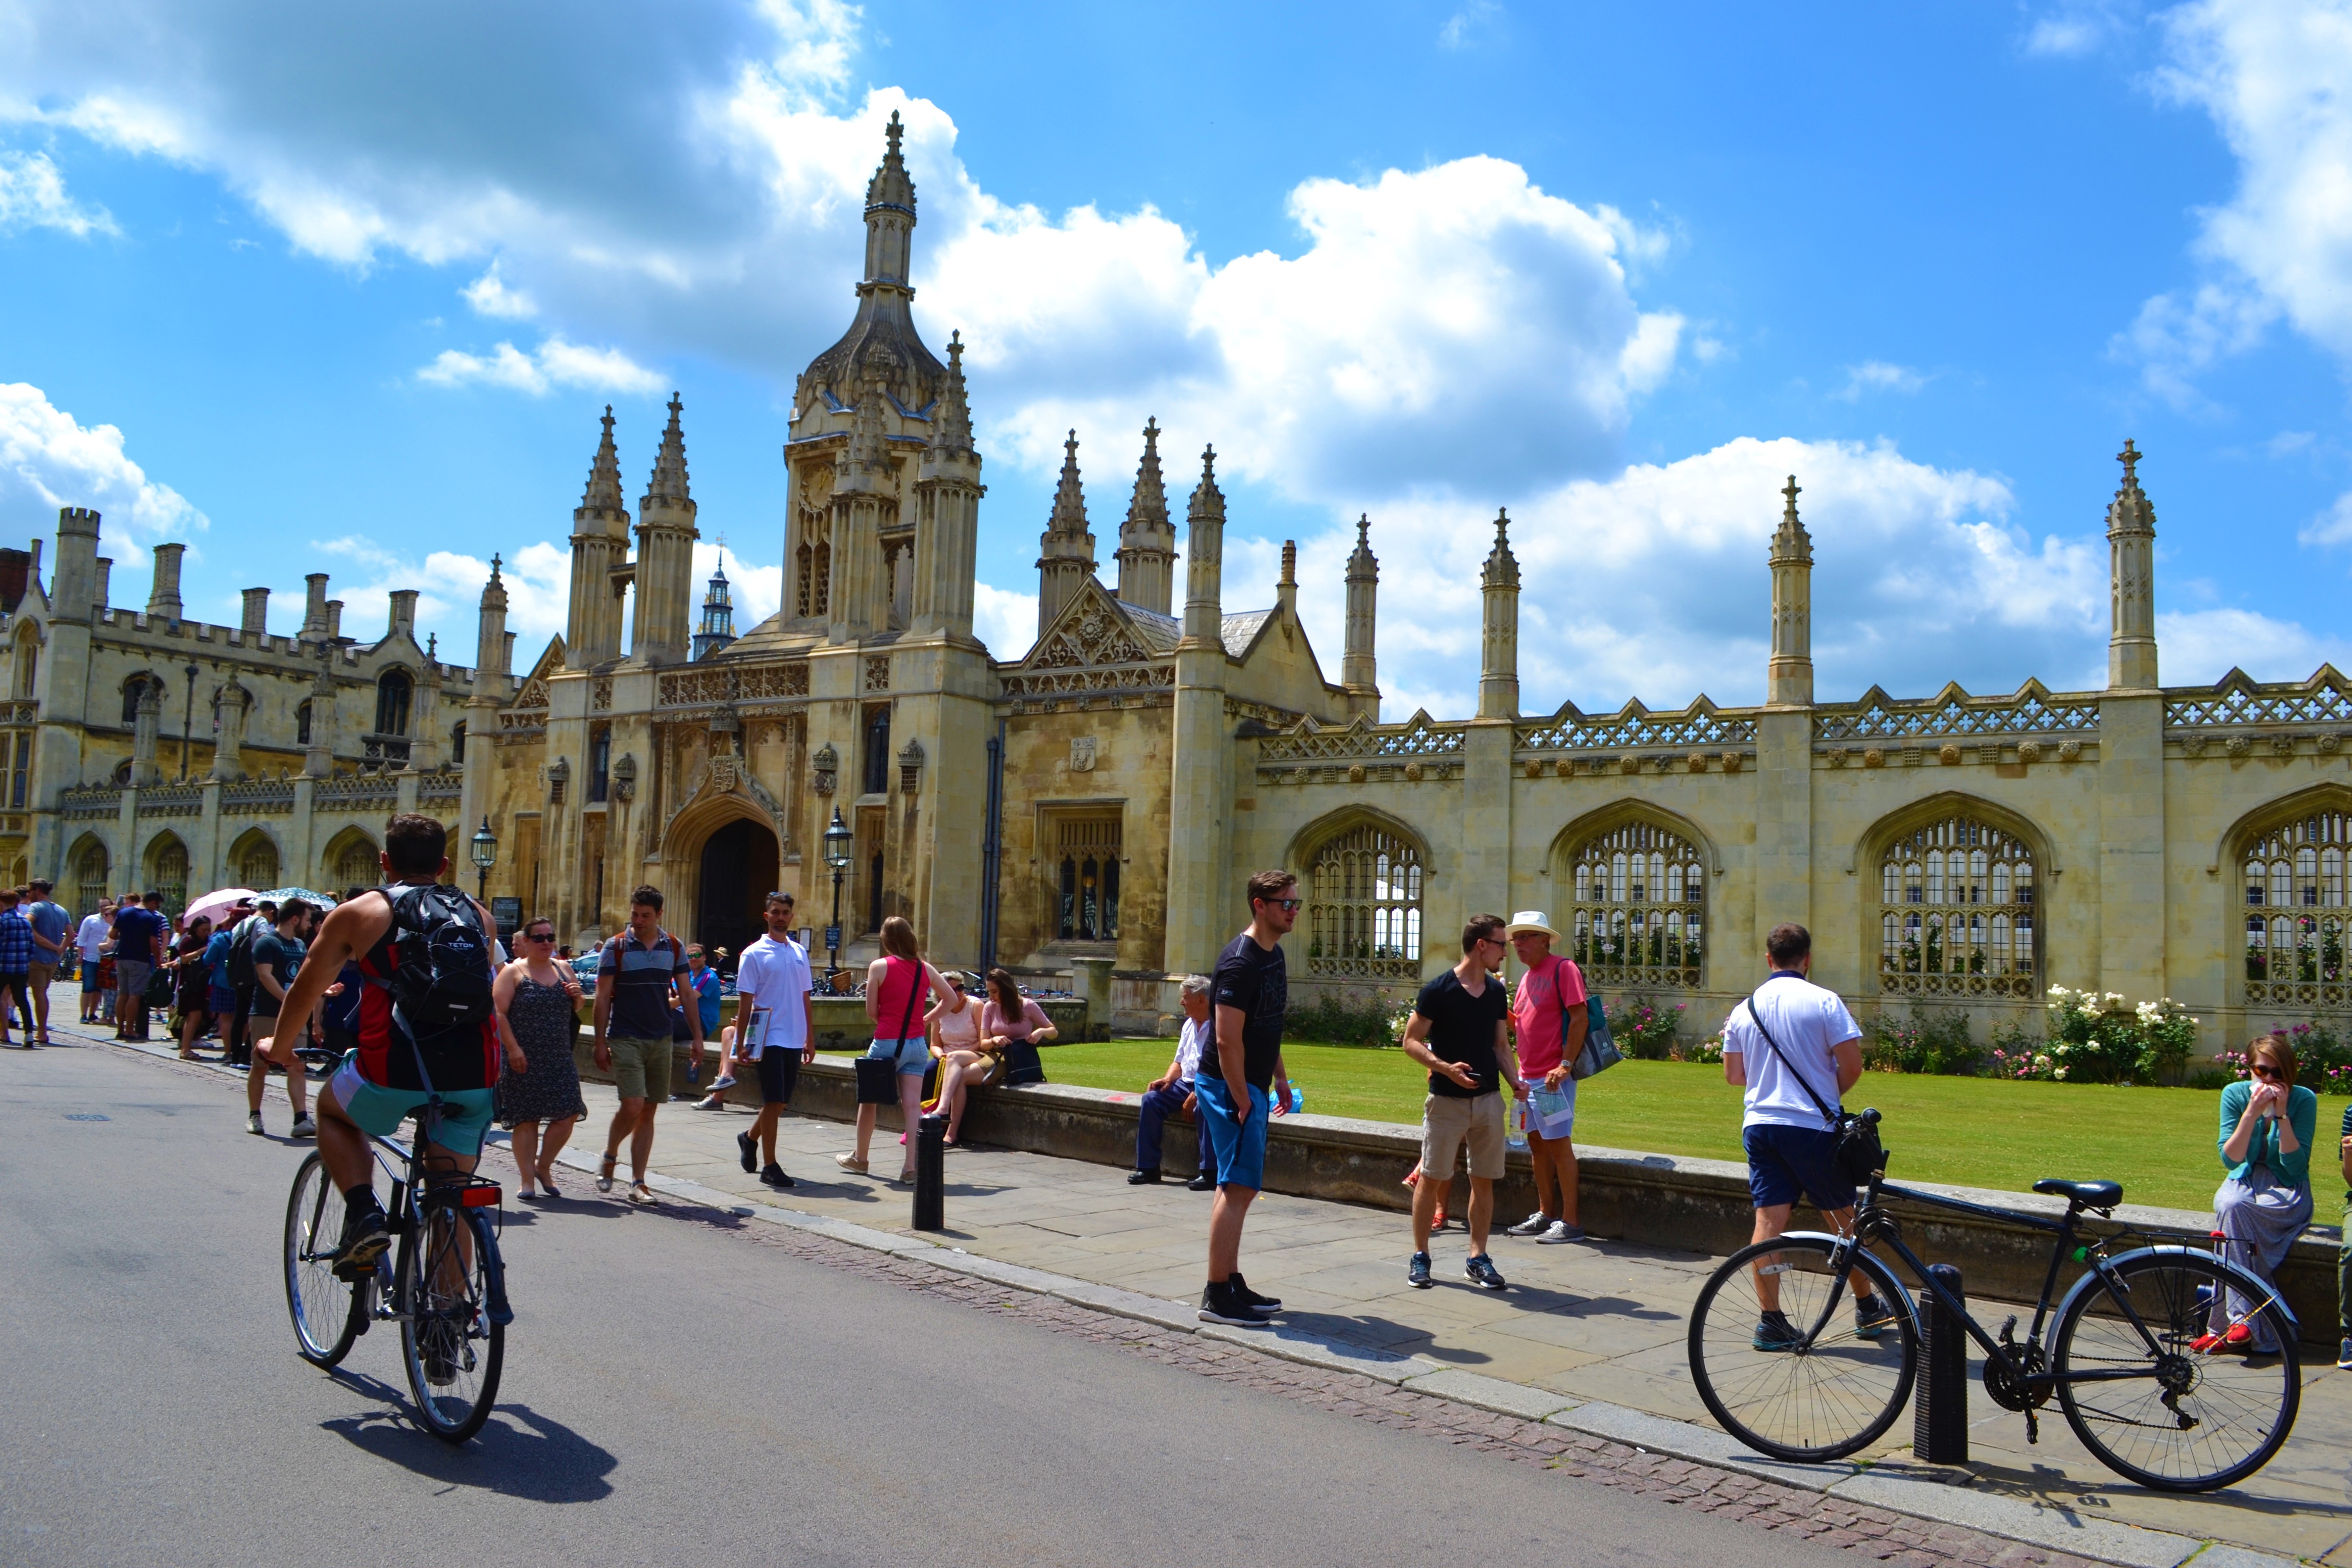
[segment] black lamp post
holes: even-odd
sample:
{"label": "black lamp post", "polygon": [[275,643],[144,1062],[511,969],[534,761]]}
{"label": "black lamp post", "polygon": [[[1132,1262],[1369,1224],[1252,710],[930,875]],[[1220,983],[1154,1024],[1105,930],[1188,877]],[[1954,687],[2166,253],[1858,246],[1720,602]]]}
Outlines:
{"label": "black lamp post", "polygon": [[823,835],[824,858],[833,871],[833,915],[826,934],[829,970],[836,966],[841,936],[839,908],[845,870],[851,861],[852,831],[844,821],[840,810],[836,805],[830,824]]}
{"label": "black lamp post", "polygon": [[478,898],[487,906],[487,877],[496,859],[498,841],[485,815],[481,826],[470,841],[470,858],[478,872]]}

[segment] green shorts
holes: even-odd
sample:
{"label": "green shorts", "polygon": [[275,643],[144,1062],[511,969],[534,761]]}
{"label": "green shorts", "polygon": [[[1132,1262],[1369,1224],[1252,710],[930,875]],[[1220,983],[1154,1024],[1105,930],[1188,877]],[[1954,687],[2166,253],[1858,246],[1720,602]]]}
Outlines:
{"label": "green shorts", "polygon": [[[328,1085],[347,1118],[372,1137],[392,1137],[408,1116],[421,1112],[430,1098],[425,1090],[387,1088],[367,1080],[360,1073],[354,1050],[338,1067]],[[429,1142],[454,1153],[477,1158],[493,1117],[495,1095],[492,1089],[440,1090],[441,1111],[429,1132]]]}
{"label": "green shorts", "polygon": [[608,1037],[607,1045],[612,1058],[614,1079],[620,1099],[668,1100],[675,1059],[673,1042],[668,1037],[658,1040]]}

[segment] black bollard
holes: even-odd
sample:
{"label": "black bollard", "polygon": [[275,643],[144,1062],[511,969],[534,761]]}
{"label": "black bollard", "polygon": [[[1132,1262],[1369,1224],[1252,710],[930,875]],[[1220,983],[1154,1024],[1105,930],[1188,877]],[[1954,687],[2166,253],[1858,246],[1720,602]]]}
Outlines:
{"label": "black bollard", "polygon": [[[1968,1415],[1968,1336],[1959,1314],[1945,1307],[1931,1289],[1918,1292],[1924,1332],[1922,1367],[1915,1396],[1915,1456],[1924,1463],[1958,1465],[1969,1461]],[[1945,1264],[1929,1265],[1928,1273],[1964,1305],[1962,1276],[1957,1268]]]}
{"label": "black bollard", "polygon": [[943,1231],[944,1136],[949,1118],[934,1112],[919,1117],[916,1136],[916,1154],[911,1226],[918,1231]]}

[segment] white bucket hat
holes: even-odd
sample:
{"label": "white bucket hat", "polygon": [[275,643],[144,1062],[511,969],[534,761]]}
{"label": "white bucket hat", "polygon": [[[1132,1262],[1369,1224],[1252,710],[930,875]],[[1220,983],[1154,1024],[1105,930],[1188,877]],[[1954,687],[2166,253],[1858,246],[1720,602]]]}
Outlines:
{"label": "white bucket hat", "polygon": [[1557,940],[1562,934],[1549,923],[1547,912],[1540,910],[1515,911],[1506,928],[1506,937],[1529,932],[1544,934]]}

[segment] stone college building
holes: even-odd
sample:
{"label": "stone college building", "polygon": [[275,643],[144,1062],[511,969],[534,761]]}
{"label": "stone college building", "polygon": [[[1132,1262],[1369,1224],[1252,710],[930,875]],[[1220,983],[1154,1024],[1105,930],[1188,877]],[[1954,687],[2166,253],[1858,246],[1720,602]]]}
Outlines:
{"label": "stone college building", "polygon": [[414,805],[453,824],[453,854],[486,821],[500,845],[488,890],[584,943],[621,924],[633,884],[663,886],[675,928],[732,947],[751,936],[767,890],[791,889],[821,927],[839,885],[845,960],[869,954],[882,919],[906,913],[940,960],[1102,978],[1121,1022],[1143,1026],[1175,1012],[1175,975],[1204,968],[1246,916],[1238,889],[1253,868],[1296,868],[1307,902],[1289,948],[1294,987],[1404,992],[1454,957],[1452,935],[1475,910],[1549,909],[1599,986],[1686,1002],[1706,1029],[1759,977],[1763,931],[1784,919],[1813,927],[1819,978],[1867,1008],[1923,998],[2029,1023],[2052,983],[2181,1000],[2220,1026],[2207,1042],[2348,1007],[2343,960],[2352,816],[2352,688],[2330,668],[2302,683],[2162,687],[2152,613],[2154,514],[2128,442],[2109,514],[2113,632],[2104,689],[1816,700],[1809,650],[1811,548],[1791,479],[1769,540],[1772,627],[1763,705],[1522,715],[1516,676],[1517,568],[1502,516],[1485,565],[1482,672],[1475,716],[1383,722],[1375,670],[1377,565],[1365,523],[1347,568],[1344,646],[1330,679],[1297,616],[1292,550],[1266,600],[1223,578],[1225,510],[1210,452],[1184,462],[1181,541],[1150,425],[1105,582],[1072,439],[1040,549],[1036,641],[1002,658],[972,635],[981,472],[957,340],[940,363],[908,313],[916,200],[895,124],[866,203],[866,252],[852,324],[797,380],[787,443],[782,612],[737,637],[722,576],[696,616],[690,549],[699,535],[677,400],[633,525],[607,416],[573,524],[568,626],[517,676],[497,568],[483,592],[475,668],[450,667],[413,637],[414,594],[394,594],[381,638],[349,637],[320,574],[295,636],[270,635],[260,589],[235,628],[181,618],[177,545],[161,545],[145,611],[111,607],[97,515],[66,510],[47,577],[35,550],[0,552],[12,700],[0,708],[0,866],[13,880],[47,874],[78,907],[104,889],[369,881],[384,817]]}

